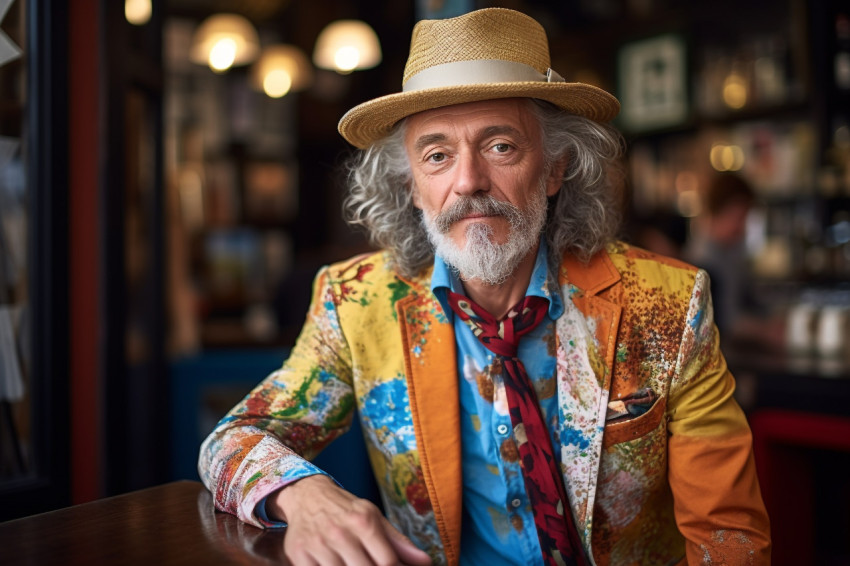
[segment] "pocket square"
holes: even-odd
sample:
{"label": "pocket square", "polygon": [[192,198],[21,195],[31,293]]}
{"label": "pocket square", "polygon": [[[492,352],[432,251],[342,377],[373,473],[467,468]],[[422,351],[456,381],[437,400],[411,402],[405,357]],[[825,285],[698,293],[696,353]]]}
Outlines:
{"label": "pocket square", "polygon": [[623,421],[640,416],[647,412],[654,404],[659,397],[651,388],[644,388],[618,400],[610,401],[607,406],[606,421],[608,423]]}

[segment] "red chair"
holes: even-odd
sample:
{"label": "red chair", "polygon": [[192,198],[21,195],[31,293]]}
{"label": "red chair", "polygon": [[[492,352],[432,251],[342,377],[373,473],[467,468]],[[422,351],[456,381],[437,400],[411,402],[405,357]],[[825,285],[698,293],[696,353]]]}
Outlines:
{"label": "red chair", "polygon": [[[753,436],[755,460],[763,497],[770,517],[773,545],[773,565],[837,564],[850,557],[850,513],[850,471],[846,466],[850,452],[850,417],[845,417],[781,410],[764,409],[754,412],[749,418]],[[816,541],[817,532],[845,531],[840,535],[829,538],[829,548]]]}

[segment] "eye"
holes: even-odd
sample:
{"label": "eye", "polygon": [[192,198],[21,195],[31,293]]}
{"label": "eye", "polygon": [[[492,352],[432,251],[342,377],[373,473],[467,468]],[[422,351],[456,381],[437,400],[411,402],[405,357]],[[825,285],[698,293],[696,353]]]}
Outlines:
{"label": "eye", "polygon": [[444,162],[447,158],[446,154],[440,152],[436,152],[427,156],[426,161],[433,163],[440,163]]}
{"label": "eye", "polygon": [[512,146],[507,143],[501,142],[493,145],[492,148],[496,153],[505,153],[511,150]]}

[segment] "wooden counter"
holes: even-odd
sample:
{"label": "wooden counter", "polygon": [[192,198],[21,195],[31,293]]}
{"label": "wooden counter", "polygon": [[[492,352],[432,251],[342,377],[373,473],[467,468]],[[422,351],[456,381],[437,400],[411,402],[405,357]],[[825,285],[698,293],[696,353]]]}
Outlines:
{"label": "wooden counter", "polygon": [[288,564],[283,553],[284,530],[262,530],[246,524],[231,515],[215,511],[210,493],[198,482],[180,481],[0,524],[0,564],[12,566],[60,564],[65,565],[135,565],[156,566],[179,565],[283,565]]}

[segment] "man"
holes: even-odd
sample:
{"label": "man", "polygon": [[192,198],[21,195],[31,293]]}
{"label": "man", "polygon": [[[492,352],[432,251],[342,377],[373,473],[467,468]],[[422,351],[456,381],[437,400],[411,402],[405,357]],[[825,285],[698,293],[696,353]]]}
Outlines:
{"label": "man", "polygon": [[[287,524],[286,553],[295,563],[314,564],[568,564],[769,563],[769,528],[756,480],[748,424],[732,397],[734,383],[719,352],[705,272],[616,242],[616,199],[612,171],[620,152],[620,139],[606,123],[619,111],[616,98],[592,86],[566,82],[550,69],[546,34],[533,18],[494,7],[449,20],[420,22],[414,30],[402,91],[361,104],[341,118],[340,133],[361,151],[349,171],[348,219],[367,228],[381,251],[327,267],[318,274],[308,318],[290,358],[221,421],[202,447],[199,470],[218,507],[260,527]],[[344,491],[307,460],[348,428],[357,409],[387,518],[373,505]]]}

